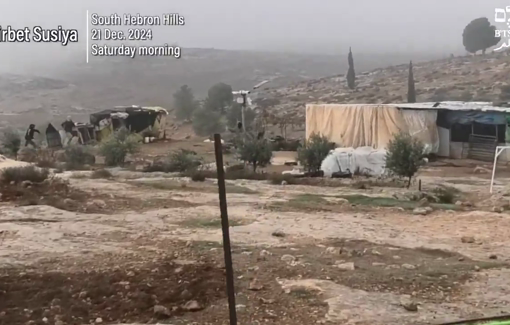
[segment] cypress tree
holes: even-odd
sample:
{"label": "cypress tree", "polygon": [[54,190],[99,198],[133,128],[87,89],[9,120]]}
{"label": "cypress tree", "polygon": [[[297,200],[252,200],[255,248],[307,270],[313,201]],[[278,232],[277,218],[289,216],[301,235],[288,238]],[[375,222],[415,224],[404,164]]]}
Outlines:
{"label": "cypress tree", "polygon": [[413,71],[412,61],[411,60],[409,66],[408,85],[408,103],[416,103],[416,95],[414,78]]}
{"label": "cypress tree", "polygon": [[355,75],[353,57],[352,52],[350,47],[348,57],[348,66],[349,64],[348,72],[346,77],[348,86],[351,90],[355,88]]}

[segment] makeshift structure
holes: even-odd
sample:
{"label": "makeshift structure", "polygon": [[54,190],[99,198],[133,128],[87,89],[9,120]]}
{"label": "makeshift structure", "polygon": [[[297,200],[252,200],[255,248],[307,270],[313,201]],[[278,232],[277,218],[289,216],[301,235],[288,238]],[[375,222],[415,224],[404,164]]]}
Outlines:
{"label": "makeshift structure", "polygon": [[329,155],[322,161],[321,169],[326,177],[331,177],[333,173],[350,171],[352,173],[360,173],[364,175],[377,176],[383,175],[385,171],[385,164],[386,150],[382,149],[374,149],[373,147],[366,147],[350,148],[337,148],[331,151]]}
{"label": "makeshift structure", "polygon": [[[306,135],[307,139],[312,133],[318,133],[324,135],[341,147],[356,147],[368,146],[378,149],[384,149],[395,134],[401,131],[408,132],[419,139],[425,144],[427,152],[450,158],[468,158],[487,161],[493,161],[496,146],[506,143],[507,117],[510,112],[510,107],[495,106],[491,103],[483,102],[429,102],[423,103],[348,105],[325,104],[327,105],[309,104],[306,108]],[[499,159],[509,161],[510,155],[502,155]]]}
{"label": "makeshift structure", "polygon": [[150,131],[151,137],[160,138],[160,139],[165,137],[165,131],[166,117],[169,113],[166,109],[159,107],[152,107],[131,106],[127,107],[116,107],[113,109],[104,110],[90,115],[90,122],[94,126],[97,140],[100,140],[105,138],[114,131],[122,127],[127,127],[130,131],[143,134]]}

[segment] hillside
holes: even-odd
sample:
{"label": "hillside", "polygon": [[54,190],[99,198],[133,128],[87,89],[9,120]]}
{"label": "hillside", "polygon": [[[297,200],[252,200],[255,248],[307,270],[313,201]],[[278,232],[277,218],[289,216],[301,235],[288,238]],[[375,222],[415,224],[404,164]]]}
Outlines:
{"label": "hillside", "polygon": [[[351,91],[347,87],[344,75],[339,75],[296,83],[280,88],[266,88],[259,95],[259,107],[266,107],[274,113],[280,113],[287,112],[304,119],[304,108],[306,103],[395,103],[407,101],[408,64],[404,64],[385,68],[381,68],[365,72],[357,71],[357,90]],[[449,100],[472,101],[500,101],[501,86],[510,84],[510,57],[503,54],[488,54],[484,56],[468,56],[427,62],[413,63],[417,95],[417,101],[440,101]],[[272,106],[264,105],[264,102],[273,104]]]}

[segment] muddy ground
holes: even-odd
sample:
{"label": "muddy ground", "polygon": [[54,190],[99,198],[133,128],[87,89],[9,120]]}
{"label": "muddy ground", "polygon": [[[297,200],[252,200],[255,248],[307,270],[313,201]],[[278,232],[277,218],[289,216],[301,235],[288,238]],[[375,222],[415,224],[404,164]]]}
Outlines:
{"label": "muddy ground", "polygon": [[[460,190],[459,199],[467,204],[427,204],[430,208],[426,215],[412,213],[422,204],[401,199],[411,190],[386,187],[272,185],[264,181],[227,181],[227,195],[233,247],[237,311],[240,324],[309,324],[320,323],[343,324],[432,324],[464,318],[497,315],[507,312],[510,299],[510,273],[507,268],[510,257],[509,235],[510,215],[501,207],[507,205],[505,178],[498,178],[495,195],[489,195],[487,174],[468,173],[446,177],[441,167],[429,167],[420,176],[424,190],[447,184]],[[56,203],[38,192],[39,199],[30,205],[21,197],[0,203],[0,324],[180,324],[228,324],[225,276],[216,181],[196,182],[166,174],[112,170],[113,179],[90,179],[87,172],[58,174],[59,179],[68,181],[73,195]]]}

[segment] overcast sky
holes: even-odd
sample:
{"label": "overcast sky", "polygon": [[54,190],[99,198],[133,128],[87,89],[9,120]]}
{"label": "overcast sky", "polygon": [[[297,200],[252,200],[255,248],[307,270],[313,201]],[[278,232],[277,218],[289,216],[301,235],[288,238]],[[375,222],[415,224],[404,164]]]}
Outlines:
{"label": "overcast sky", "polygon": [[9,24],[17,28],[39,26],[54,29],[57,25],[80,30],[80,42],[64,48],[58,44],[14,44],[0,43],[3,65],[27,65],[50,60],[55,61],[66,56],[85,56],[85,42],[86,10],[105,15],[113,13],[159,15],[163,13],[179,13],[185,17],[187,25],[179,27],[161,27],[153,29],[155,43],[176,43],[185,47],[210,47],[226,49],[254,49],[259,50],[328,53],[337,53],[351,46],[358,52],[437,52],[441,53],[458,52],[462,50],[461,34],[465,25],[475,18],[486,16],[494,23],[494,8],[510,6],[510,0],[357,0],[264,0],[250,1],[228,0],[144,0],[20,0],[11,2],[0,10],[0,22],[3,28]]}

